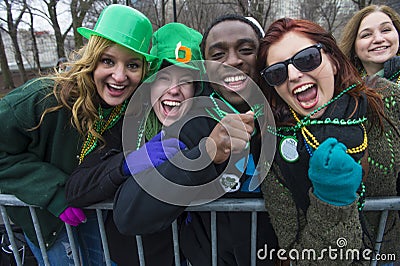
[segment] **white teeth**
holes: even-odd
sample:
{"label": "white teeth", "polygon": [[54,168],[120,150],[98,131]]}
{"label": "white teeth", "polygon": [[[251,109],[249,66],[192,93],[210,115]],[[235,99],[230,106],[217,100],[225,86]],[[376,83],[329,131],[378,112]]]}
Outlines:
{"label": "white teeth", "polygon": [[126,87],[122,85],[108,84],[111,88],[119,90],[121,90],[125,88]]}
{"label": "white teeth", "polygon": [[180,102],[172,101],[163,101],[163,104],[169,106],[173,107],[177,107],[181,105],[181,104]]}
{"label": "white teeth", "polygon": [[246,76],[244,75],[238,75],[240,76],[236,76],[226,77],[224,80],[225,83],[233,82],[242,81],[240,80],[245,80],[246,78]]}
{"label": "white teeth", "polygon": [[310,88],[314,86],[313,84],[307,84],[305,85],[304,85],[300,87],[293,91],[294,94],[297,94],[301,92],[305,91]]}
{"label": "white teeth", "polygon": [[376,51],[385,50],[387,47],[386,46],[384,47],[379,47],[372,50]]}

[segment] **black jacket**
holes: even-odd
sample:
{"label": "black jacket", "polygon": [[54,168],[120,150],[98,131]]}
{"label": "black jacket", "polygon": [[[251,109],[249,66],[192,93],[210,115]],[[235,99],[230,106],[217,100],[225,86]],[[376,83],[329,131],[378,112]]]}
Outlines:
{"label": "black jacket", "polygon": [[398,79],[400,75],[400,56],[395,56],[384,63],[384,78],[388,79],[393,82],[397,82]]}
{"label": "black jacket", "polygon": [[[150,169],[129,178],[120,186],[114,200],[114,220],[118,230],[124,234],[131,235],[152,233],[168,228],[175,219],[181,217],[185,222],[181,224],[180,243],[184,255],[188,258],[192,265],[211,265],[210,242],[210,224],[209,213],[190,213],[190,217],[186,219],[185,206],[168,203],[149,194],[138,184],[137,180],[154,187],[159,186],[158,178],[161,176],[174,183],[187,186],[196,186],[210,182],[226,171],[226,164],[218,165],[211,163],[199,170],[195,170],[197,165],[191,165],[188,161],[184,168],[175,166],[172,162],[167,161],[156,168]],[[242,261],[245,265],[250,263],[250,235],[251,215],[247,213],[239,213],[219,212],[217,216],[218,248],[218,259],[221,264],[233,265]],[[181,162],[186,158],[198,159],[205,149],[203,139],[211,133],[217,122],[203,114],[197,114],[197,117],[188,121],[182,127],[176,123],[166,130],[166,134],[175,137],[178,130],[180,139],[189,148],[174,157],[174,161]],[[276,248],[277,244],[276,237],[271,225],[267,213],[258,215],[258,229],[257,250],[267,244],[269,248]],[[261,193],[257,190],[253,192],[243,191],[245,182],[250,177],[243,173],[247,171],[234,163],[238,168],[236,172],[240,179],[240,188],[233,193],[226,193],[223,197],[261,197]],[[257,162],[261,146],[257,135],[252,138],[250,150],[255,162]],[[200,191],[190,194],[181,191],[173,195],[178,199],[185,197],[190,203],[190,199],[197,202],[204,191]],[[257,261],[261,264],[269,265],[272,261]],[[221,189],[217,182],[215,187],[210,188],[216,190]],[[174,193],[166,189],[165,194]],[[160,186],[160,191],[164,187]]]}
{"label": "black jacket", "polygon": [[[105,132],[103,136],[106,142],[106,146],[101,149],[98,148],[87,155],[82,162],[71,175],[66,184],[66,198],[71,205],[77,207],[86,207],[99,202],[112,200],[118,188],[127,178],[121,171],[121,166],[123,158],[121,137],[123,120],[122,118],[115,126]],[[123,235],[117,229],[112,218],[113,217],[111,210],[106,216],[105,227],[110,252],[111,260],[121,266],[130,266],[139,265],[139,261],[135,237]],[[172,232],[170,228],[153,234],[147,234],[142,237],[146,265],[154,266],[163,265],[173,265],[174,259],[172,240]]]}

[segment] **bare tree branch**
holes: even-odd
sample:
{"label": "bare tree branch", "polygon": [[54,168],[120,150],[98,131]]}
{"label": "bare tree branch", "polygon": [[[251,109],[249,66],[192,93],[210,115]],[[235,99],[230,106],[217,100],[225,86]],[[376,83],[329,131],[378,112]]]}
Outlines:
{"label": "bare tree branch", "polygon": [[[14,49],[14,56],[20,73],[21,79],[25,82],[28,80],[22,58],[21,51],[18,40],[18,28],[19,24],[22,20],[22,17],[27,7],[25,3],[22,3],[22,7],[20,2],[16,1],[12,3],[8,0],[4,0],[5,6],[6,6],[7,18],[8,33],[12,41]],[[15,20],[13,18],[13,11],[14,11],[19,12],[19,14]],[[13,10],[13,3],[16,7],[18,7]]]}

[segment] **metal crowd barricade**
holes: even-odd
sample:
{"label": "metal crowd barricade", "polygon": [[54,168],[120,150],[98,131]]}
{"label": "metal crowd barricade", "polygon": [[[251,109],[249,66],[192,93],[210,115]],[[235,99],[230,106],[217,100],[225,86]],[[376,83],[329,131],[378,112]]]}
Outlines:
{"label": "metal crowd barricade", "polygon": [[[252,225],[251,234],[251,265],[256,265],[256,252],[257,213],[265,211],[264,203],[262,199],[220,199],[210,203],[198,206],[188,207],[187,211],[211,212],[212,265],[217,266],[217,225],[216,213],[221,211],[228,212],[250,212]],[[29,205],[21,201],[12,195],[0,194],[0,209],[13,252],[16,263],[19,266],[23,265],[20,255],[19,255],[11,225],[5,206],[22,206],[29,207],[32,219],[38,239],[40,249],[46,266],[50,265],[48,259],[38,220],[36,216],[35,206]],[[376,239],[375,252],[379,253],[385,229],[387,219],[389,211],[396,210],[400,210],[400,197],[384,197],[380,198],[367,198],[365,204],[364,211],[381,211],[380,223]],[[111,266],[111,261],[105,231],[102,213],[102,210],[112,210],[112,203],[106,202],[93,205],[87,208],[96,210],[103,246],[106,265]],[[173,240],[173,244],[175,259],[175,265],[180,266],[180,260],[177,222],[172,223]],[[80,265],[78,251],[73,238],[71,228],[67,223],[66,226],[67,232],[71,246],[75,265]],[[144,252],[142,244],[142,240],[140,236],[136,236],[140,265],[145,265],[144,256]],[[376,265],[377,261],[373,260],[370,265]]]}

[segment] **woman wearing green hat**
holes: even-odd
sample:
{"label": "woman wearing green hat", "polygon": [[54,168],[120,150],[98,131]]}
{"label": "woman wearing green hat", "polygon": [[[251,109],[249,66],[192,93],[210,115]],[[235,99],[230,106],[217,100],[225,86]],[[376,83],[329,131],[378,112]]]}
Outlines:
{"label": "woman wearing green hat", "polygon": [[93,30],[79,27],[78,32],[90,40],[78,53],[78,59],[71,63],[68,71],[30,81],[10,93],[0,101],[0,118],[3,123],[0,133],[3,137],[0,140],[0,188],[2,193],[13,194],[25,202],[40,207],[37,212],[48,256],[41,255],[28,208],[10,208],[9,213],[13,222],[23,228],[27,241],[40,265],[46,263],[52,265],[74,265],[64,223],[71,224],[78,241],[82,265],[102,265],[104,261],[97,223],[90,211],[72,207],[67,201],[65,195],[65,183],[71,173],[80,163],[84,162],[89,153],[103,153],[102,147],[120,147],[120,135],[124,113],[129,99],[146,75],[147,62],[153,58],[148,53],[153,28],[148,18],[135,9],[121,5],[110,5],[103,10]]}
{"label": "woman wearing green hat", "polygon": [[[180,23],[168,23],[153,33],[151,55],[155,57],[150,66],[150,72],[155,74],[147,79],[135,93],[130,102],[124,121],[124,133],[133,143],[132,147],[123,146],[128,153],[125,157],[121,147],[107,145],[101,154],[94,152],[88,155],[85,160],[72,174],[66,184],[66,197],[71,205],[77,207],[84,207],[105,200],[113,198],[119,186],[132,175],[152,167],[156,167],[185,147],[183,143],[173,138],[165,139],[161,130],[163,126],[170,126],[190,109],[191,103],[189,99],[200,94],[202,90],[201,83],[197,81],[203,73],[200,46],[202,35],[198,32]],[[119,234],[111,215],[109,214],[105,223],[109,245],[111,259],[119,265],[139,265],[136,243],[136,237]],[[174,265],[172,230],[168,229],[143,236],[144,253],[146,265]]]}

